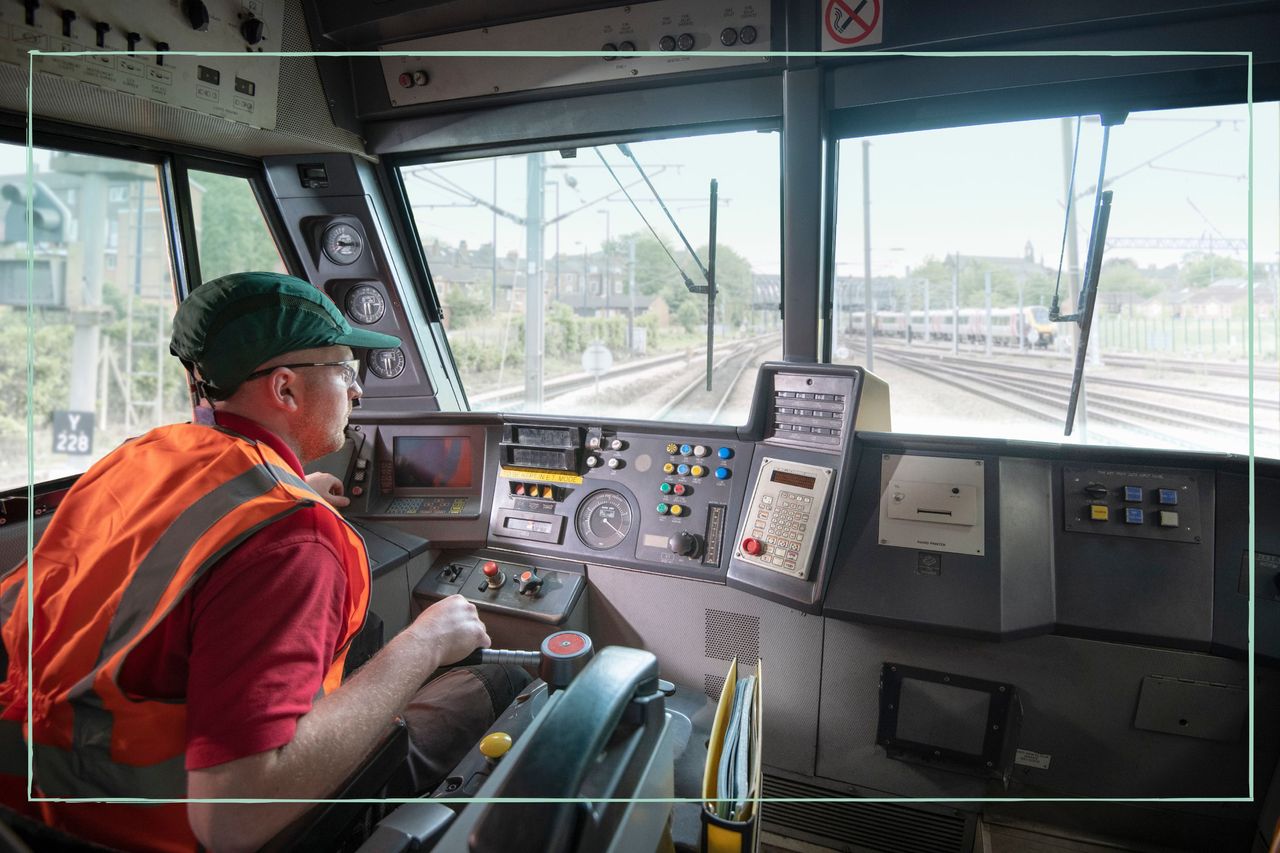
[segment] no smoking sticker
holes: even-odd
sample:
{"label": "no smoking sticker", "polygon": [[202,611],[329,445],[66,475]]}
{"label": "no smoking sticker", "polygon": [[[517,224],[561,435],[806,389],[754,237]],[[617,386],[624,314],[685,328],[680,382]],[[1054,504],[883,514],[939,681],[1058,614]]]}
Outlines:
{"label": "no smoking sticker", "polygon": [[853,46],[879,44],[883,41],[881,6],[881,0],[823,0],[823,22],[822,50],[833,50]]}

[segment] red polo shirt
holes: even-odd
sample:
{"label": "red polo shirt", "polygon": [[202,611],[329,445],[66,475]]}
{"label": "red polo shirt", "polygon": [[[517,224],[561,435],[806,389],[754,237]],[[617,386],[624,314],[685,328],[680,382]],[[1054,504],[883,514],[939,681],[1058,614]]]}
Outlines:
{"label": "red polo shirt", "polygon": [[[338,648],[346,595],[345,573],[335,543],[341,541],[340,523],[327,509],[309,506],[271,524],[249,537],[210,569],[126,659],[118,680],[127,692],[147,698],[185,700],[187,707],[187,770],[202,769],[283,746],[293,738],[298,717],[309,711]],[[217,413],[218,424],[274,448],[301,478],[303,471],[297,456],[280,438],[253,421],[230,414]]]}

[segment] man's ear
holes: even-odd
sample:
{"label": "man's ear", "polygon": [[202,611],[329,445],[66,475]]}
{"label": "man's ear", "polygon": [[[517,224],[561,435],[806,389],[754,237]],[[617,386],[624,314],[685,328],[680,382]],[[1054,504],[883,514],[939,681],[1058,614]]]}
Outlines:
{"label": "man's ear", "polygon": [[282,369],[271,374],[266,383],[269,396],[269,404],[274,408],[291,413],[296,412],[300,405],[298,394],[301,382],[301,375],[289,369]]}

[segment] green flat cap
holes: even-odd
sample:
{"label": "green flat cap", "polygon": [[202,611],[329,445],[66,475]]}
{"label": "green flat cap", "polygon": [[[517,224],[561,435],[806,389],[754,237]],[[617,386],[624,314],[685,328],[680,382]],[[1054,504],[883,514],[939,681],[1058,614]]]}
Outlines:
{"label": "green flat cap", "polygon": [[220,277],[197,288],[179,306],[174,318],[170,350],[189,369],[197,367],[207,387],[222,397],[231,394],[255,368],[269,360],[292,351],[344,344],[354,348],[395,348],[402,342],[396,337],[352,327],[325,293],[302,279],[283,274],[267,272],[242,272]]}

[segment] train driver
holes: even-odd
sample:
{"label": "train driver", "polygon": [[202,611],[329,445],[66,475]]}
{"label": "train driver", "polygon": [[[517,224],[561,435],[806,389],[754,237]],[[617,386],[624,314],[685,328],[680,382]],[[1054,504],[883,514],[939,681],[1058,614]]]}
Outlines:
{"label": "train driver", "polygon": [[[352,328],[321,290],[290,276],[261,272],[229,275],[199,287],[178,307],[170,348],[195,378],[198,394],[211,402],[214,423],[164,425],[124,444],[91,467],[66,494],[35,549],[30,589],[25,562],[0,580],[0,616],[8,668],[0,688],[0,762],[6,803],[74,835],[128,850],[253,850],[309,809],[308,802],[241,803],[206,800],[320,798],[331,795],[403,716],[410,725],[415,777],[423,791],[450,770],[529,679],[519,669],[487,666],[453,670],[423,686],[431,672],[491,643],[473,605],[458,595],[435,603],[344,682],[344,662],[350,642],[366,620],[371,582],[364,542],[329,503],[345,504],[339,481],[326,474],[304,478],[302,465],[341,448],[351,407],[361,392],[353,349],[397,346],[398,338]],[[27,802],[27,746],[30,744],[35,797],[204,800],[163,804]],[[28,671],[28,595],[36,617]]]}

